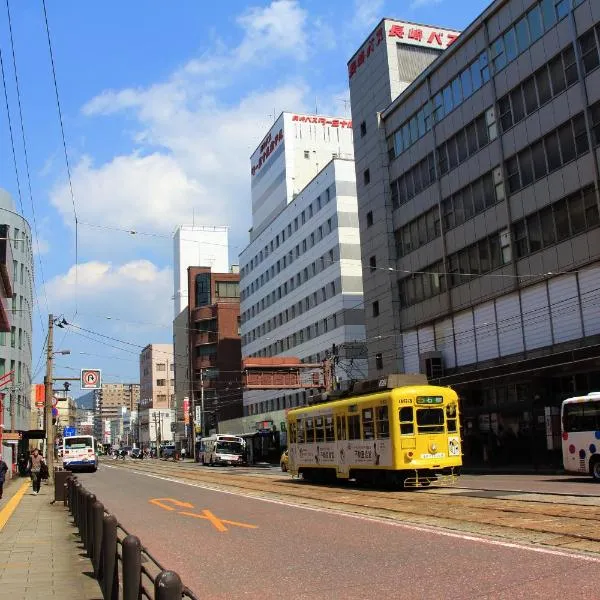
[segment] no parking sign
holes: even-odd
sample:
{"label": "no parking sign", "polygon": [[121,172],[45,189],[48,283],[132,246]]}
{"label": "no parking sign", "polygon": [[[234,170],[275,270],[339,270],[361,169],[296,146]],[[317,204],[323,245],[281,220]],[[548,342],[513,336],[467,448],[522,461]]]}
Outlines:
{"label": "no parking sign", "polygon": [[92,389],[101,389],[101,370],[97,369],[81,369],[81,389],[89,390]]}

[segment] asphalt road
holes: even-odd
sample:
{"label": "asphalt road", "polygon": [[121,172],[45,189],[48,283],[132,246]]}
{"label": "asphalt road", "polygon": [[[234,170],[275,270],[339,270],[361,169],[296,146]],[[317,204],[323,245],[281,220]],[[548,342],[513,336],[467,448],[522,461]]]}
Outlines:
{"label": "asphalt road", "polygon": [[[544,599],[563,598],[587,600],[600,597],[600,559],[541,547],[525,547],[489,538],[471,536],[316,509],[311,509],[212,490],[103,465],[97,473],[81,475],[81,479],[130,532],[135,533],[158,560],[181,575],[184,581],[200,598],[321,599],[351,598],[456,599]],[[445,509],[440,501],[440,514]]]}

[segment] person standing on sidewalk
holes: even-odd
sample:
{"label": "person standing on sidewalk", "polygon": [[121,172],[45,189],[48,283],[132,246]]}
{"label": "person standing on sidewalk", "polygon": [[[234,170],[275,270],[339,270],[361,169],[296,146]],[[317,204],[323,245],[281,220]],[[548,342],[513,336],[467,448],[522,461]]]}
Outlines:
{"label": "person standing on sidewalk", "polygon": [[33,490],[34,496],[38,494],[40,490],[41,478],[41,474],[42,464],[45,464],[44,459],[37,448],[35,448],[32,453],[29,460],[29,470],[31,474],[31,478],[33,483]]}
{"label": "person standing on sidewalk", "polygon": [[5,482],[6,474],[8,471],[8,467],[6,463],[3,459],[1,455],[0,456],[0,499],[2,499],[4,482]]}

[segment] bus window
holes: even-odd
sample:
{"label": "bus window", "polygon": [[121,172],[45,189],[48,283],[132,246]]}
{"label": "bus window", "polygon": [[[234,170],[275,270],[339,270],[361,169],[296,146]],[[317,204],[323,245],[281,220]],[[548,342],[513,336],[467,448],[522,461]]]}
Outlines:
{"label": "bus window", "polygon": [[315,434],[316,432],[315,441],[318,442],[323,442],[325,438],[324,431],[324,421],[323,417],[315,417]]}
{"label": "bus window", "polygon": [[309,443],[313,443],[314,441],[314,427],[313,418],[309,417],[306,420],[306,442]]}
{"label": "bus window", "polygon": [[333,418],[334,417],[328,416],[330,417],[325,417],[325,440],[326,442],[330,442],[335,441],[334,433]]}
{"label": "bus window", "polygon": [[400,426],[400,430],[401,434],[414,434],[413,413],[413,407],[402,407],[399,412]]}
{"label": "bus window", "polygon": [[446,407],[446,416],[447,432],[457,432],[457,408],[456,404],[452,403]]}
{"label": "bus window", "polygon": [[578,402],[564,405],[563,426],[565,432],[577,432],[596,431],[600,430],[600,402]]}
{"label": "bus window", "polygon": [[336,419],[336,425],[337,439],[338,441],[347,439],[346,434],[346,424],[345,417],[338,416]]}
{"label": "bus window", "polygon": [[352,440],[361,439],[360,430],[360,415],[352,415],[348,417],[348,439]]}
{"label": "bus window", "polygon": [[371,440],[369,439],[374,439],[373,414],[373,410],[369,408],[362,411],[363,425],[364,439]]}
{"label": "bus window", "polygon": [[297,443],[301,444],[305,442],[304,429],[304,424],[302,419],[297,419],[296,423],[297,425]]}
{"label": "bus window", "polygon": [[444,412],[442,408],[429,408],[425,409],[421,409],[417,410],[416,421],[417,419],[418,432],[422,434],[435,433],[440,433],[444,432]]}
{"label": "bus window", "polygon": [[389,438],[389,431],[388,406],[381,406],[376,408],[376,428],[377,438],[381,439],[385,438]]}

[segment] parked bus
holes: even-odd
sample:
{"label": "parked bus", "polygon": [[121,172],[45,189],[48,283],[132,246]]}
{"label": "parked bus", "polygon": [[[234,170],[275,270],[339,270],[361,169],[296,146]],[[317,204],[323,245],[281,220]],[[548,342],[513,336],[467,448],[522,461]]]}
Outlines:
{"label": "parked bus", "polygon": [[600,482],[600,392],[593,392],[586,396],[570,398],[563,401],[561,413],[562,433],[562,445],[563,463],[565,471],[573,473],[583,473],[591,475],[595,481]]}
{"label": "parked bus", "polygon": [[68,436],[63,438],[63,467],[67,470],[90,470],[96,472],[98,465],[98,459],[96,451],[96,444],[93,436],[89,435],[77,435],[75,436]]}
{"label": "parked bus", "polygon": [[198,449],[198,460],[204,465],[242,465],[245,461],[245,443],[243,438],[238,436],[223,434],[216,434],[202,439],[201,440]]}
{"label": "parked bus", "polygon": [[350,479],[399,487],[421,487],[454,483],[462,465],[458,397],[451,388],[427,385],[427,378],[419,375],[391,375],[382,379],[358,383],[354,391],[341,398],[307,407],[290,410],[287,414],[289,471],[292,475],[302,475],[305,480],[324,482],[339,479]]}

